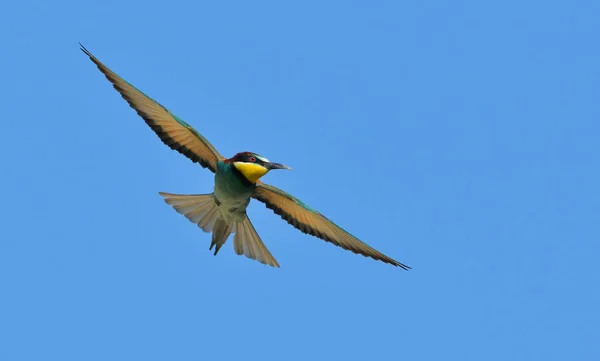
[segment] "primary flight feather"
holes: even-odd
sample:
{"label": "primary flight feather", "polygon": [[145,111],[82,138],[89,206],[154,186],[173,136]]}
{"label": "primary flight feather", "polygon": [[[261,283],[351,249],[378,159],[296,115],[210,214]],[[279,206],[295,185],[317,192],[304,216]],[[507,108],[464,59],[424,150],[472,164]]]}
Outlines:
{"label": "primary flight feather", "polygon": [[205,231],[212,233],[212,241],[209,249],[214,249],[215,256],[231,234],[234,234],[234,250],[239,255],[243,254],[250,258],[271,266],[279,267],[278,263],[266,247],[257,233],[246,212],[247,207],[252,198],[261,202],[297,229],[348,250],[407,270],[409,267],[377,251],[293,196],[273,186],[264,183],[258,180],[272,169],[291,169],[281,164],[272,162],[256,153],[242,152],[228,159],[224,158],[206,139],[187,123],[112,71],[80,44],[82,50],[106,77],[129,104],[145,121],[166,145],[215,173],[215,184],[213,192],[208,194],[183,195],[160,192],[166,202],[176,210]]}

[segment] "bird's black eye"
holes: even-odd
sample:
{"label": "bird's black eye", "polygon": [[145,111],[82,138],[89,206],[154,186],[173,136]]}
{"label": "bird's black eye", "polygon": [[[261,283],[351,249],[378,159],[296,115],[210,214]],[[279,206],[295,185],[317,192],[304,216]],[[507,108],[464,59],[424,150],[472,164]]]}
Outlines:
{"label": "bird's black eye", "polygon": [[255,162],[256,160],[257,159],[253,156],[250,156],[249,159],[250,162]]}

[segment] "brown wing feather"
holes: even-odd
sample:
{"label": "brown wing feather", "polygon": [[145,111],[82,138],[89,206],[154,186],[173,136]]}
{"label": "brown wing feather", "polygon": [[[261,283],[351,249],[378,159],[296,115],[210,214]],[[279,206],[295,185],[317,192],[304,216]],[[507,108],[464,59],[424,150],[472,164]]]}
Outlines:
{"label": "brown wing feather", "polygon": [[261,182],[256,184],[258,185],[252,197],[262,202],[270,209],[280,216],[290,224],[301,231],[327,241],[352,252],[397,266],[407,270],[411,268],[381,253],[355,237],[337,225],[315,210],[312,209],[298,199],[279,189]]}
{"label": "brown wing feather", "polygon": [[187,123],[173,114],[163,106],[139,90],[112,71],[101,62],[84,47],[80,44],[82,50],[114,86],[114,87],[129,104],[145,121],[166,145],[184,155],[196,163],[215,172],[218,160],[224,159],[211,144]]}

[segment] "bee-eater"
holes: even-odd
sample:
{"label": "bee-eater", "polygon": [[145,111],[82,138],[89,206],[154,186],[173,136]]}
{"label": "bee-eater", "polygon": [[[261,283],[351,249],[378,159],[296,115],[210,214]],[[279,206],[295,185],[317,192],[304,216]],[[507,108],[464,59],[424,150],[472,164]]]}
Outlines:
{"label": "bee-eater", "polygon": [[215,173],[213,192],[208,194],[196,194],[188,195],[159,192],[166,202],[206,232],[212,232],[212,240],[209,250],[214,249],[215,256],[233,232],[234,252],[274,267],[279,267],[278,263],[266,247],[257,233],[247,214],[246,210],[252,198],[263,203],[291,225],[303,232],[319,238],[345,249],[407,270],[409,267],[377,251],[295,197],[273,186],[264,183],[258,180],[271,170],[278,169],[291,169],[285,165],[271,162],[266,158],[251,152],[241,152],[228,159],[224,158],[208,141],[193,128],[166,108],[139,90],[112,71],[80,44],[82,50],[106,77],[120,94],[167,146]]}

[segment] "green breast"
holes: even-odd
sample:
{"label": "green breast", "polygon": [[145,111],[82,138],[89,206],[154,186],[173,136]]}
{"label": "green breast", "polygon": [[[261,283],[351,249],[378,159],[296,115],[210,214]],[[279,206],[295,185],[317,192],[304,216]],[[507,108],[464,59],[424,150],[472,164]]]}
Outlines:
{"label": "green breast", "polygon": [[229,203],[246,203],[256,188],[256,184],[247,181],[235,167],[231,164],[219,161],[217,165],[217,170],[215,173],[215,186],[214,191],[219,201]]}

